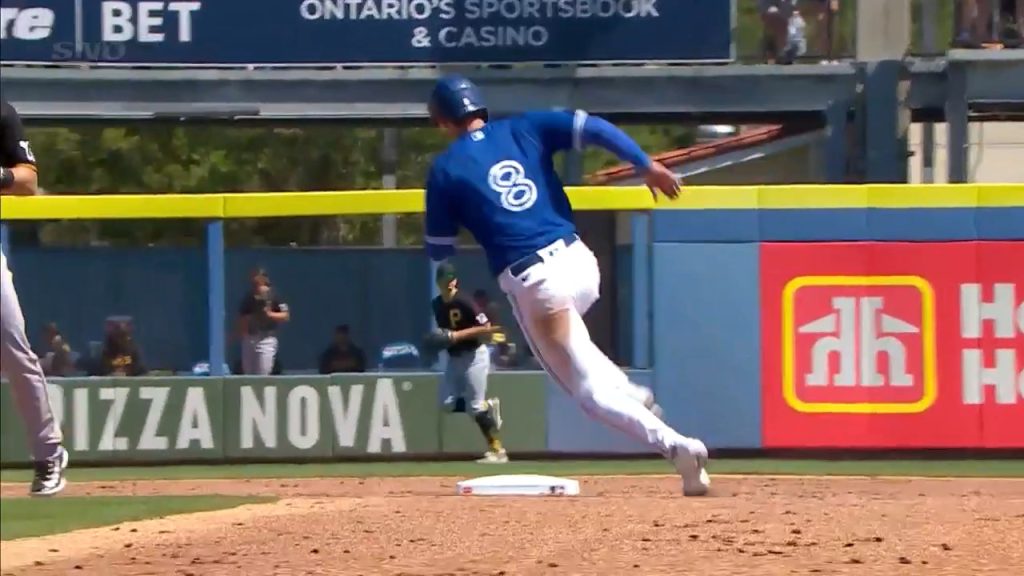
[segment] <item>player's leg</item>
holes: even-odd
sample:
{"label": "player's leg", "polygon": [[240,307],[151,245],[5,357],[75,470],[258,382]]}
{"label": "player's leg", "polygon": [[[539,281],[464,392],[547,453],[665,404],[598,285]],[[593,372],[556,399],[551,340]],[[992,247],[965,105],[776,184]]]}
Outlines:
{"label": "player's leg", "polygon": [[[550,376],[575,398],[589,415],[654,448],[673,461],[683,478],[684,493],[698,495],[706,493],[708,481],[704,466],[708,452],[701,441],[680,435],[635,398],[626,392],[629,388],[628,378],[593,342],[574,301],[581,285],[591,284],[599,278],[593,256],[584,245],[581,250],[570,250],[583,243],[579,242],[559,253],[555,260],[537,266],[524,280],[503,276],[500,282],[511,302],[513,311],[532,350]],[[596,293],[597,287],[592,285],[590,289]]]}
{"label": "player's leg", "polygon": [[67,453],[62,446],[62,434],[51,407],[46,387],[46,380],[37,357],[32,350],[25,333],[24,320],[11,275],[5,260],[0,266],[0,360],[4,373],[10,381],[12,394],[25,424],[35,465],[35,474],[31,489],[32,495],[49,496],[60,492],[65,487],[64,469],[67,465]]}
{"label": "player's leg", "polygon": [[240,347],[242,374],[247,375],[254,375],[258,374],[258,358],[256,350],[256,338],[248,335],[243,337]]}
{"label": "player's leg", "polygon": [[[574,275],[579,281],[576,285],[574,294],[573,303],[579,315],[583,317],[600,297],[600,284],[601,280],[599,264],[592,251],[582,242],[577,242],[567,249],[572,251],[572,260],[579,263],[578,269]],[[627,378],[618,381],[616,385],[620,387],[622,392],[642,404],[660,418],[664,415],[661,407],[657,405],[652,388],[634,383]],[[612,369],[620,371],[616,365],[602,353],[602,358],[610,364]]]}
{"label": "player's leg", "polygon": [[463,380],[461,376],[466,366],[465,361],[462,357],[449,355],[444,371],[441,376],[441,382],[439,390],[439,396],[441,404],[444,410],[450,413],[467,413],[467,405],[465,400]]}
{"label": "player's leg", "polygon": [[579,314],[572,307],[532,316],[522,309],[521,302],[513,303],[513,311],[537,359],[553,379],[574,398],[578,401],[587,413],[621,431],[650,445],[663,454],[669,454],[675,446],[687,443],[688,439],[676,433],[635,398],[626,393],[628,377],[589,341],[589,334]]}
{"label": "player's leg", "polygon": [[486,346],[479,346],[472,354],[468,355],[469,363],[463,375],[465,379],[468,402],[471,416],[481,431],[488,445],[488,450],[480,461],[486,463],[504,463],[508,461],[507,454],[500,440],[499,431],[500,425],[496,417],[499,406],[497,399],[490,400],[486,398],[487,388],[487,381],[490,369],[490,356]]}
{"label": "player's leg", "polygon": [[266,336],[258,340],[255,347],[257,359],[257,367],[259,375],[272,375],[278,347],[278,342],[276,336]]}
{"label": "player's leg", "polygon": [[241,352],[243,374],[265,376],[272,374],[274,359],[277,348],[276,338],[261,336],[248,336],[242,341]]}

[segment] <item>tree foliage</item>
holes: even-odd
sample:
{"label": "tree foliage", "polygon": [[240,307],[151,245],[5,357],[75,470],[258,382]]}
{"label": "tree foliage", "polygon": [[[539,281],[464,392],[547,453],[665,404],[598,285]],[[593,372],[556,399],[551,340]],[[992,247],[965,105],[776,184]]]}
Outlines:
{"label": "tree foliage", "polygon": [[[41,186],[50,194],[145,194],[373,189],[382,187],[382,129],[331,124],[284,127],[178,124],[161,123],[120,126],[29,127],[29,136],[39,162]],[[381,241],[381,218],[363,217],[255,219],[229,221],[226,226],[227,242],[233,245],[374,245]],[[41,226],[40,237],[46,244],[193,245],[202,241],[202,225],[198,221],[157,221],[54,222]],[[400,129],[396,173],[398,187],[421,188],[432,156],[446,145],[441,134],[430,128]],[[691,144],[691,132],[682,126],[637,126],[626,128],[648,151],[656,152]],[[416,245],[422,236],[422,219],[418,215],[398,218],[399,244]],[[585,173],[617,163],[616,158],[596,150],[585,155]]]}

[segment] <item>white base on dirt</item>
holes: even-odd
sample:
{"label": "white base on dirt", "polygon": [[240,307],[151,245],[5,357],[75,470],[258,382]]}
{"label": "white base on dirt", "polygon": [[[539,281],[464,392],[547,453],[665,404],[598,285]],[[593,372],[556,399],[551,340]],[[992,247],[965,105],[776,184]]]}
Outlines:
{"label": "white base on dirt", "polygon": [[458,495],[487,496],[572,496],[579,495],[580,491],[579,482],[575,480],[541,475],[514,474],[510,475],[500,475],[483,477],[457,482],[456,491]]}

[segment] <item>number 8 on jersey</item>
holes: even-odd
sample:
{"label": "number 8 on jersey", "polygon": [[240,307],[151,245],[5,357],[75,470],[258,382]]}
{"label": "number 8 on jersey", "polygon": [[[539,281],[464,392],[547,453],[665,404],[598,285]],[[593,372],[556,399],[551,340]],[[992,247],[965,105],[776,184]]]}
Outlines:
{"label": "number 8 on jersey", "polygon": [[537,200],[538,192],[536,184],[525,176],[525,170],[521,164],[513,160],[504,160],[492,166],[488,174],[488,182],[490,187],[501,195],[500,200],[502,207],[510,211],[519,212],[529,209]]}

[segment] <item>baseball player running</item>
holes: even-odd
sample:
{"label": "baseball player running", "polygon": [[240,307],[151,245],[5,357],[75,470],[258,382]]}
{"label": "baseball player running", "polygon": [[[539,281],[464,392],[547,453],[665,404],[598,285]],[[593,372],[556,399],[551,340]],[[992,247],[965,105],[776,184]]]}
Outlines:
{"label": "baseball player running", "polygon": [[[52,496],[62,491],[66,484],[64,471],[68,464],[68,454],[62,445],[62,435],[51,408],[46,388],[46,381],[37,356],[32,351],[25,332],[25,323],[5,253],[0,249],[0,361],[3,373],[11,383],[13,398],[26,425],[35,464],[35,474],[29,493],[34,496]],[[38,191],[35,159],[15,109],[6,100],[0,103],[0,195],[35,195]]]}
{"label": "baseball player running", "polygon": [[453,255],[459,226],[465,226],[485,250],[490,268],[508,298],[526,340],[548,374],[576,400],[587,414],[660,451],[673,463],[682,478],[684,495],[706,495],[710,482],[705,468],[709,452],[700,440],[681,435],[659,418],[651,389],[636,385],[593,343],[582,317],[599,297],[600,272],[596,258],[577,236],[571,205],[552,163],[555,152],[597,144],[634,165],[652,191],[673,199],[679,195],[679,184],[673,173],[648,157],[630,137],[606,120],[580,112],[554,111],[534,112],[492,122],[479,91],[473,83],[461,76],[448,76],[438,81],[429,100],[430,118],[454,141],[434,160],[426,184],[426,245],[432,260],[441,261]]}
{"label": "baseball player running", "polygon": [[468,413],[479,427],[488,445],[488,449],[478,463],[508,463],[508,457],[497,433],[502,424],[499,398],[486,399],[487,380],[490,369],[490,355],[486,343],[486,337],[500,330],[498,326],[493,326],[485,313],[477,310],[459,294],[457,275],[453,265],[446,262],[437,267],[436,278],[439,294],[432,302],[432,307],[439,330],[440,340],[439,345],[448,351],[448,359],[442,382],[442,396],[446,408],[454,413]]}

